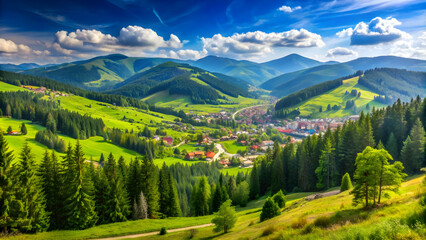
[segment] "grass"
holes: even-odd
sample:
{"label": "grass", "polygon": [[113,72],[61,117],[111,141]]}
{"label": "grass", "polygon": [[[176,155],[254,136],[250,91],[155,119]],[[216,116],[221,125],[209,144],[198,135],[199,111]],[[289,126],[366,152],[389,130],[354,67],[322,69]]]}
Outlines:
{"label": "grass", "polygon": [[216,113],[222,111],[228,111],[233,112],[241,108],[253,105],[262,104],[262,100],[255,99],[243,97],[240,96],[237,98],[230,97],[226,95],[227,99],[234,103],[232,104],[224,104],[226,103],[216,105],[206,104],[193,104],[188,96],[180,95],[171,95],[166,91],[161,91],[144,98],[143,100],[151,104],[155,104],[162,107],[171,107],[177,110],[182,110],[186,112],[192,112],[200,114]]}
{"label": "grass", "polygon": [[242,151],[246,150],[247,146],[244,146],[237,143],[236,140],[228,140],[230,141],[225,141],[221,142],[226,151],[227,152],[232,154],[236,154],[240,149]]}
{"label": "grass", "polygon": [[[33,153],[36,157],[36,159],[41,159],[44,152],[47,147],[35,141],[35,136],[38,131],[46,129],[43,126],[35,124],[33,124],[29,121],[25,120],[19,120],[7,118],[0,118],[0,128],[5,132],[9,125],[15,130],[19,130],[22,123],[26,124],[28,132],[27,135],[15,136],[6,136],[10,149],[15,151],[15,157],[17,157],[25,142],[26,142],[31,146]],[[98,160],[102,152],[106,157],[111,151],[117,159],[120,155],[124,157],[126,161],[130,161],[130,159],[136,157],[137,153],[133,151],[120,147],[108,142],[104,141],[102,137],[97,136],[84,140],[80,140],[85,154],[86,159],[90,159],[92,156],[94,160]],[[64,135],[59,134],[60,138],[64,139],[66,143],[70,142],[73,146],[77,140]]]}
{"label": "grass", "polygon": [[233,167],[229,168],[224,168],[219,170],[225,175],[230,175],[235,176],[240,172],[245,173],[243,174],[248,173],[251,171],[251,168],[244,168],[236,167]]}
{"label": "grass", "polygon": [[[346,100],[355,100],[356,107],[365,111],[368,103],[371,110],[374,105],[377,108],[381,108],[387,106],[378,102],[374,101],[374,96],[378,96],[378,95],[365,87],[358,84],[358,77],[357,77],[346,80],[344,80],[342,85],[335,89],[323,94],[311,98],[299,104],[295,105],[292,109],[300,108],[301,116],[309,116],[312,118],[334,118],[346,116],[354,114],[353,110],[345,110]],[[328,103],[332,106],[336,105],[340,105],[342,108],[339,110],[334,110],[326,111]],[[346,91],[350,93],[354,89],[361,93],[360,99],[349,94],[345,94]],[[322,106],[323,112],[319,112],[320,107]]]}
{"label": "grass", "polygon": [[13,85],[0,81],[0,91],[6,91],[4,92],[9,91],[29,91],[29,90]]}

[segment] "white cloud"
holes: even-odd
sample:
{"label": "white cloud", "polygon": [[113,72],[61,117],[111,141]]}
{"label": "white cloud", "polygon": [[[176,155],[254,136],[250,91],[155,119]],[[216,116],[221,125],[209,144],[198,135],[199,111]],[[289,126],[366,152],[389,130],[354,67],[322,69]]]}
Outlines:
{"label": "white cloud", "polygon": [[0,38],[0,54],[3,53],[7,53],[5,54],[12,53],[29,53],[31,52],[31,48],[29,46],[22,44],[17,44],[11,40]]}
{"label": "white cloud", "polygon": [[201,38],[205,49],[210,53],[221,54],[231,54],[242,55],[246,54],[251,55],[259,55],[272,52],[272,49],[276,47],[294,47],[298,48],[305,47],[321,47],[325,45],[320,35],[308,31],[304,29],[296,30],[294,29],[289,31],[277,33],[267,33],[259,31],[237,34],[227,37],[225,37],[220,34],[216,34],[211,38]]}
{"label": "white cloud", "polygon": [[207,55],[207,51],[205,49],[201,51],[199,51],[188,49],[182,49],[177,51],[171,50],[165,51],[167,50],[161,50],[160,52],[160,56],[163,57],[179,59],[183,59],[187,60],[188,59],[192,60],[196,60],[206,56]]}
{"label": "white cloud", "polygon": [[394,27],[402,24],[395,18],[389,17],[385,19],[379,18],[381,17],[377,17],[373,19],[368,23],[361,22],[356,25],[354,29],[350,28],[341,31],[335,34],[341,37],[351,36],[351,45],[376,45],[376,44],[392,42],[399,39],[408,39],[412,37],[409,34]]}
{"label": "white cloud", "polygon": [[336,57],[345,56],[352,56],[357,57],[358,55],[358,53],[350,49],[341,47],[337,47],[332,49],[331,49],[328,51],[326,56],[328,57],[332,57],[332,58]]}
{"label": "white cloud", "polygon": [[177,36],[173,34],[170,35],[170,40],[166,41],[154,31],[151,29],[146,29],[139,26],[130,26],[121,29],[120,34],[118,38],[120,44],[124,46],[135,46],[149,49],[153,51],[161,47],[177,48],[181,48],[183,44]]}
{"label": "white cloud", "polygon": [[425,42],[421,42],[423,35],[419,37],[420,41],[416,42],[412,40],[404,40],[396,41],[392,46],[391,51],[391,55],[394,55],[402,57],[411,58],[415,58],[426,59],[426,48],[425,50],[423,43]]}
{"label": "white cloud", "polygon": [[296,10],[302,9],[301,8],[301,6],[297,6],[293,8],[292,8],[288,6],[283,5],[283,7],[282,5],[279,9],[278,7],[278,10],[283,12],[290,13]]}
{"label": "white cloud", "polygon": [[423,32],[421,36],[419,38],[421,42],[422,47],[423,46],[426,46],[426,32]]}
{"label": "white cloud", "polygon": [[352,36],[353,32],[353,29],[351,28],[349,28],[345,29],[335,34],[341,38],[346,37],[348,37]]}

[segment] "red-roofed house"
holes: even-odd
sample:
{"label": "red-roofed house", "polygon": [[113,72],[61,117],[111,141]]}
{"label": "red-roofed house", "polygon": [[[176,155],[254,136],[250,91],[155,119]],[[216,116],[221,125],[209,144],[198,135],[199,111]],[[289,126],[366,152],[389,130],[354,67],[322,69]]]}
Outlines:
{"label": "red-roofed house", "polygon": [[250,147],[254,150],[256,150],[260,147],[256,145],[253,145]]}
{"label": "red-roofed house", "polygon": [[163,140],[167,145],[173,145],[173,138],[171,137],[164,137]]}
{"label": "red-roofed house", "polygon": [[206,154],[202,151],[196,151],[198,152],[194,152],[186,153],[188,154],[184,157],[189,160],[189,159],[198,158],[203,156]]}
{"label": "red-roofed house", "polygon": [[209,160],[213,159],[215,155],[215,153],[211,151],[210,151],[206,153],[206,158]]}
{"label": "red-roofed house", "polygon": [[8,135],[21,135],[21,132],[19,131],[13,130],[9,132],[8,131]]}

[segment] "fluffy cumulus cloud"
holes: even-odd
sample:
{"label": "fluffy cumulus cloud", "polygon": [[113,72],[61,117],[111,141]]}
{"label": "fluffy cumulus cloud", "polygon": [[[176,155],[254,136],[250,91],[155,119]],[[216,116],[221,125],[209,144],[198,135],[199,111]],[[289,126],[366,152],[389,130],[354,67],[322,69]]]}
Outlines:
{"label": "fluffy cumulus cloud", "polygon": [[396,28],[396,26],[401,25],[401,22],[394,18],[389,17],[385,19],[379,18],[381,17],[377,17],[373,19],[368,23],[361,22],[356,25],[354,29],[350,28],[341,31],[336,34],[340,37],[351,36],[351,45],[374,45],[382,43],[387,43],[392,42],[399,39],[406,38],[410,38],[409,34]]}
{"label": "fluffy cumulus cloud", "polygon": [[14,42],[13,41],[1,38],[0,39],[0,54],[4,54],[21,53],[25,54],[30,53],[31,53],[31,49],[29,46],[22,44],[17,44]]}
{"label": "fluffy cumulus cloud", "polygon": [[120,44],[124,46],[134,46],[146,48],[156,51],[155,50],[161,47],[176,48],[181,48],[183,44],[177,36],[173,34],[170,35],[170,39],[166,42],[163,37],[159,36],[156,32],[151,29],[146,29],[139,26],[130,26],[121,29],[120,34],[118,38]]}
{"label": "fluffy cumulus cloud", "polygon": [[169,40],[166,40],[151,29],[146,29],[139,26],[127,26],[129,27],[122,28],[118,37],[113,36],[109,34],[105,34],[97,30],[81,30],[79,29],[74,32],[58,31],[55,35],[55,43],[53,44],[53,48],[57,53],[66,54],[74,54],[77,52],[110,52],[120,50],[124,51],[132,49],[138,49],[144,51],[155,51],[159,48],[180,48],[184,45],[177,36],[171,33]]}
{"label": "fluffy cumulus cloud", "polygon": [[282,5],[279,9],[278,7],[278,10],[286,13],[290,13],[296,10],[302,9],[301,8],[301,6],[297,6],[293,8],[292,8],[288,6],[283,5],[283,7]]}
{"label": "fluffy cumulus cloud", "polygon": [[336,57],[347,56],[354,56],[354,57],[358,56],[358,53],[350,49],[341,47],[337,47],[332,49],[331,49],[328,51],[326,56],[328,57],[332,57],[332,58]]}
{"label": "fluffy cumulus cloud", "polygon": [[325,45],[320,35],[308,31],[304,29],[296,30],[294,29],[289,31],[277,33],[267,33],[259,31],[237,34],[227,37],[225,37],[220,34],[216,34],[211,38],[202,38],[203,45],[205,50],[210,53],[220,54],[249,55],[259,55],[271,52],[274,47],[294,47],[298,48],[307,47],[321,47]]}

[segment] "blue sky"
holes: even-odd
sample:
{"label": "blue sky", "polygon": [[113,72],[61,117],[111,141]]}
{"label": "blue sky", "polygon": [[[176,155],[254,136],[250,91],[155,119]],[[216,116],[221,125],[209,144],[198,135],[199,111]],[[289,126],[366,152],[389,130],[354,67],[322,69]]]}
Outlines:
{"label": "blue sky", "polygon": [[13,62],[59,63],[114,53],[121,53],[129,56],[164,57],[187,59],[196,59],[209,55],[213,55],[261,62],[296,53],[322,61],[345,61],[359,57],[385,55],[393,55],[426,59],[426,1],[406,0],[275,1],[219,0],[212,1],[198,0],[175,1],[127,0],[78,0],[70,1],[18,0],[10,1],[0,0],[0,62]]}

